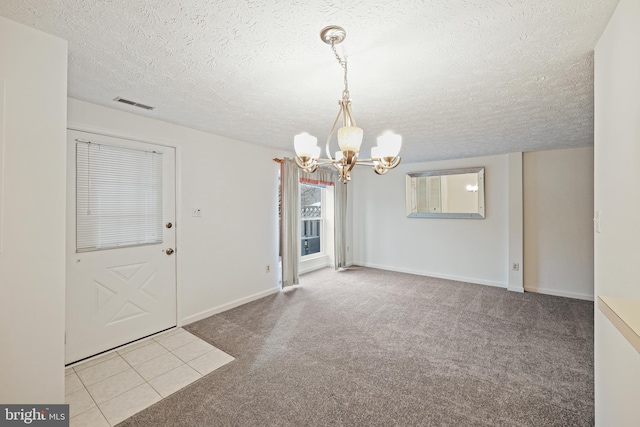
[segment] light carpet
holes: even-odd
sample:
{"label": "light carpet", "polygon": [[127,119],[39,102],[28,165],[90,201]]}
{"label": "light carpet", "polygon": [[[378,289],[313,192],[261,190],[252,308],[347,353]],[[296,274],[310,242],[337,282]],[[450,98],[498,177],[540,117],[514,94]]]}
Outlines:
{"label": "light carpet", "polygon": [[338,272],[327,268],[301,276],[301,286],[270,296],[184,327],[189,331],[237,359],[118,425],[125,426],[556,426],[592,426],[594,422],[593,347],[593,302],[536,294],[510,292],[506,289],[358,267]]}

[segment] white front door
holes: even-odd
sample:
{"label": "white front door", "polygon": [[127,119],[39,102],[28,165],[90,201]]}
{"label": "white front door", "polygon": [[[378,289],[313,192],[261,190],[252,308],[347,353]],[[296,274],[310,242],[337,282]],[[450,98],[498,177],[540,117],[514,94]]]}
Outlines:
{"label": "white front door", "polygon": [[68,130],[68,180],[66,319],[66,364],[71,363],[166,329],[176,325],[175,184],[175,148],[76,131]]}

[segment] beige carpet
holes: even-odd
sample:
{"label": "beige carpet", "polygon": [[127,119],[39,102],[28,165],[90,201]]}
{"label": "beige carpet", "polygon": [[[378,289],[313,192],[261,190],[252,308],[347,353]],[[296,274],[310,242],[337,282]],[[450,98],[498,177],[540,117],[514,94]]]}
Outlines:
{"label": "beige carpet", "polygon": [[364,268],[356,268],[340,272],[324,269],[301,277],[301,286],[191,324],[184,328],[237,359],[120,424],[126,426],[481,426],[593,426],[593,303],[537,294],[518,294],[498,288]]}

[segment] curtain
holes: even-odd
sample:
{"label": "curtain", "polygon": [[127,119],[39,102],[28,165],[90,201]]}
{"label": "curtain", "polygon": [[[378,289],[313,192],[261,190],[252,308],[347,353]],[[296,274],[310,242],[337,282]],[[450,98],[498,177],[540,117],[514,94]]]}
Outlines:
{"label": "curtain", "polygon": [[337,172],[335,175],[334,198],[334,251],[335,269],[346,267],[346,222],[347,200],[347,185],[339,181]]}
{"label": "curtain", "polygon": [[310,184],[318,185],[333,186],[337,179],[338,175],[336,170],[332,168],[326,167],[319,167],[316,171],[312,173],[308,173],[301,170],[300,182]]}
{"label": "curtain", "polygon": [[290,158],[283,158],[282,181],[282,234],[281,238],[282,246],[282,286],[284,287],[299,284],[299,260],[301,248],[300,237],[301,213],[300,214],[299,173],[300,170],[294,160]]}

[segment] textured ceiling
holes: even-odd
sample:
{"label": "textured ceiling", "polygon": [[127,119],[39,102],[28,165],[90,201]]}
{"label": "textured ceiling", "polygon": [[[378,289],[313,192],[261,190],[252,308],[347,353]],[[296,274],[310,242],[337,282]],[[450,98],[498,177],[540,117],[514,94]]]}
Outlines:
{"label": "textured ceiling", "polygon": [[[320,40],[319,29],[332,24],[344,26],[348,36],[338,50],[348,56],[350,90],[355,118],[365,132],[365,154],[381,132],[389,128],[404,136],[402,156],[407,161],[421,161],[593,145],[593,49],[618,0],[268,0],[1,0],[0,15],[66,39],[69,43],[69,96],[249,142],[291,151],[294,134],[306,131],[317,136],[323,145],[337,111],[342,89],[342,71],[329,47]],[[151,113],[112,101],[117,96],[157,107]]]}

